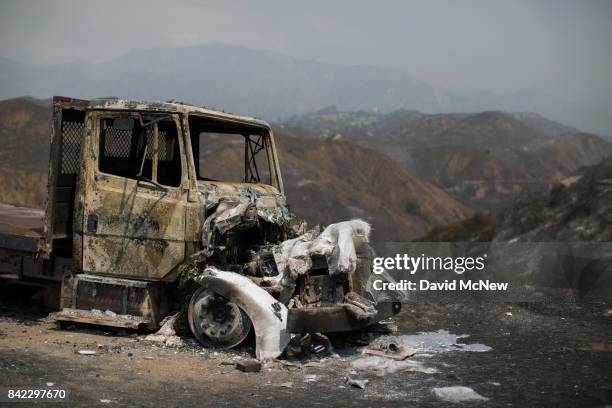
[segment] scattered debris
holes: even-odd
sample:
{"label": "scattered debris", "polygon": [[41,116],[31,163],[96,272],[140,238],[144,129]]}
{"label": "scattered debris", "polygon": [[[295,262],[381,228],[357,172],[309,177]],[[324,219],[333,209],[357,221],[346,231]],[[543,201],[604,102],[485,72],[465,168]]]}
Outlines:
{"label": "scattered debris", "polygon": [[317,375],[311,374],[309,375],[305,375],[304,378],[304,382],[316,382],[317,380]]}
{"label": "scattered debris", "polygon": [[51,387],[55,385],[56,384],[52,382],[48,382],[47,381],[46,386]]}
{"label": "scattered debris", "polygon": [[513,316],[512,312],[506,312],[505,315],[508,316]]}
{"label": "scattered debris", "polygon": [[167,347],[171,347],[178,348],[186,346],[185,340],[184,340],[176,334],[176,325],[180,314],[176,312],[176,314],[166,317],[162,322],[161,328],[157,332],[153,334],[147,335],[144,340],[153,342],[162,343]]}
{"label": "scattered debris", "polygon": [[257,372],[261,371],[262,365],[260,361],[252,359],[247,359],[249,360],[241,360],[236,363],[236,368],[241,371],[248,373],[249,372]]}
{"label": "scattered debris", "polygon": [[420,372],[428,374],[433,374],[439,372],[434,368],[425,366],[420,362],[408,359],[400,361],[378,356],[366,356],[355,360],[351,363],[351,367],[359,371],[367,371],[372,372],[376,375],[381,377],[400,371],[409,371]]}
{"label": "scattered debris", "polygon": [[399,344],[405,347],[409,347],[417,350],[419,354],[423,351],[436,353],[454,351],[485,352],[491,350],[491,347],[478,343],[464,344],[466,343],[458,343],[458,340],[469,337],[468,334],[456,335],[441,329],[434,332],[420,332],[415,335],[406,335],[398,336]]}
{"label": "scattered debris", "polygon": [[487,401],[489,398],[484,397],[476,392],[472,389],[468,387],[462,386],[451,386],[449,387],[441,387],[433,388],[432,392],[440,399],[447,402],[457,403],[469,401]]}
{"label": "scattered debris", "polygon": [[401,361],[416,354],[417,350],[412,349],[408,348],[402,348],[401,351],[391,352],[385,351],[369,348],[364,349],[363,353],[366,354],[374,355],[389,358],[396,360]]}
{"label": "scattered debris", "polygon": [[112,401],[108,399],[100,399],[100,402],[103,403],[111,403]]}
{"label": "scattered debris", "polygon": [[185,346],[185,342],[184,341],[181,337],[177,336],[171,336],[167,338],[166,337],[165,344],[167,347],[180,348]]}
{"label": "scattered debris", "polygon": [[282,388],[293,388],[293,383],[291,382],[283,382],[285,383],[280,383],[278,386]]}
{"label": "scattered debris", "polygon": [[297,368],[297,369],[301,368],[301,365],[297,363],[292,362],[283,360],[280,360],[280,365],[281,363],[284,367],[291,368]]}
{"label": "scattered debris", "polygon": [[305,356],[309,350],[311,346],[312,341],[312,337],[309,333],[301,335],[299,334],[292,337],[285,349],[285,356],[288,358],[301,358]]}
{"label": "scattered debris", "polygon": [[400,361],[412,356],[417,353],[416,349],[409,347],[403,346],[397,338],[393,337],[386,337],[381,340],[375,341],[370,347],[363,349],[363,354],[367,354],[391,358]]}
{"label": "scattered debris", "polygon": [[346,380],[347,384],[355,388],[364,389],[367,384],[368,384],[369,380],[367,379],[359,379],[347,378]]}
{"label": "scattered debris", "polygon": [[78,350],[78,354],[85,355],[95,355],[97,354],[96,351],[92,350]]}
{"label": "scattered debris", "polygon": [[335,358],[341,357],[336,353],[334,348],[328,336],[321,333],[313,333],[312,336],[313,340],[319,341],[322,344],[315,347],[315,352],[318,353],[323,352],[321,351],[326,350],[330,355]]}
{"label": "scattered debris", "polygon": [[379,333],[385,335],[389,335],[398,332],[398,326],[396,322],[391,318],[388,319],[383,320],[369,327],[368,330],[373,333]]}

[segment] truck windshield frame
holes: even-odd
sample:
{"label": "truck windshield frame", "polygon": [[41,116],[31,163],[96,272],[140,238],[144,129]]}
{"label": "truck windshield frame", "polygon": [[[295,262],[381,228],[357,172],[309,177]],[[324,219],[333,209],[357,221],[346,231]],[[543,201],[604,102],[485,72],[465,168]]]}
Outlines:
{"label": "truck windshield frame", "polygon": [[274,148],[269,129],[239,122],[225,121],[194,114],[190,114],[188,118],[190,133],[190,138],[193,154],[196,178],[201,181],[265,184],[279,188]]}

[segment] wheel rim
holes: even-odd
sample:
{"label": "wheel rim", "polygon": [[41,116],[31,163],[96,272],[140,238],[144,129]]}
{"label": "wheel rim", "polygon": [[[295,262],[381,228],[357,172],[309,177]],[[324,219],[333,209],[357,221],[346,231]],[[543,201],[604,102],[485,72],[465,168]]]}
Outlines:
{"label": "wheel rim", "polygon": [[193,333],[200,343],[205,344],[211,344],[218,347],[229,348],[237,346],[247,337],[252,326],[251,322],[247,315],[237,305],[226,298],[208,289],[202,288],[195,292],[190,302],[189,313],[190,326]]}

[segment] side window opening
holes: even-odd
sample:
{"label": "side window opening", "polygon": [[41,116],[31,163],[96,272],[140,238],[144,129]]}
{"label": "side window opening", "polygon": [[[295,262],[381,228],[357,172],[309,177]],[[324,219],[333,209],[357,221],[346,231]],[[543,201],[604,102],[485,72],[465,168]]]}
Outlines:
{"label": "side window opening", "polygon": [[105,173],[133,179],[149,180],[166,186],[175,187],[180,186],[182,173],[176,123],[172,120],[146,119],[139,120],[131,118],[103,118],[100,123],[100,147],[99,170]]}
{"label": "side window opening", "polygon": [[270,159],[268,155],[268,148],[269,138],[266,130],[240,124],[227,124],[196,116],[190,116],[189,121],[191,139],[197,176],[199,180],[253,183],[262,183],[273,185],[272,174],[270,170]]}
{"label": "side window opening", "polygon": [[158,125],[158,131],[159,135],[157,156],[158,156],[157,182],[161,184],[174,187],[178,187],[181,182],[181,165],[176,124],[172,121],[161,121]]}

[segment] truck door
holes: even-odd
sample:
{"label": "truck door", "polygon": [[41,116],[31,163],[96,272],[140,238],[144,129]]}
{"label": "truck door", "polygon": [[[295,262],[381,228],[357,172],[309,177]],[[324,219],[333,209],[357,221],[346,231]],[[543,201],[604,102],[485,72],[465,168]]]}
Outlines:
{"label": "truck door", "polygon": [[83,268],[85,272],[143,279],[157,280],[166,277],[183,261],[185,252],[185,211],[187,202],[188,180],[183,141],[183,134],[178,115],[174,114],[117,113],[99,112],[93,118],[90,168],[87,172],[83,216]]}
{"label": "truck door", "polygon": [[48,196],[45,213],[44,239],[39,248],[40,255],[44,258],[49,258],[52,250],[59,255],[70,256],[72,247],[72,236],[73,218],[77,177],[80,171],[81,155],[81,148],[85,133],[85,113],[89,101],[57,96],[53,100],[53,112],[49,167],[48,190]]}

